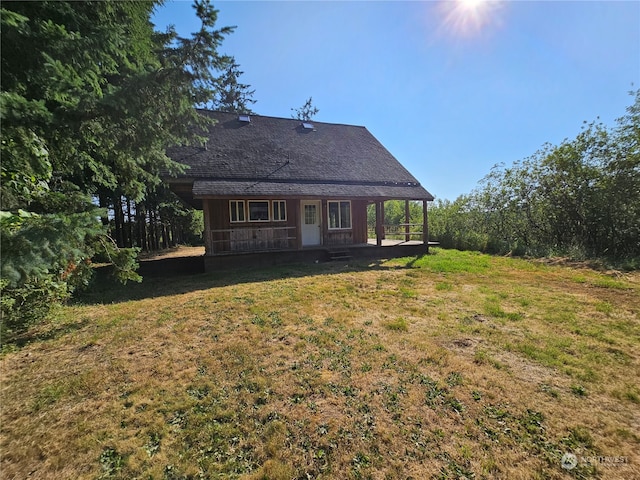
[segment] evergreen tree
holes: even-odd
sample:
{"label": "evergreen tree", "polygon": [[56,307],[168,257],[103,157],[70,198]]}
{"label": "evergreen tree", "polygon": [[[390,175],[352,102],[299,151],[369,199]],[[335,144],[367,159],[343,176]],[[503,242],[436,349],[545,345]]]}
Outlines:
{"label": "evergreen tree", "polygon": [[[193,108],[214,100],[217,89],[217,73],[228,65],[231,59],[216,52],[231,27],[216,29],[217,12],[208,1],[194,1],[194,8],[202,27],[190,37],[179,37],[172,27],[164,33],[155,32],[149,18],[160,1],[149,1],[55,2],[4,2],[1,8],[1,80],[0,107],[2,114],[1,168],[2,328],[17,325],[46,312],[45,307],[87,281],[90,259],[98,251],[112,261],[121,280],[140,280],[135,273],[135,251],[116,249],[99,218],[107,215],[96,208],[93,198],[100,198],[103,207],[119,204],[123,198],[141,202],[160,185],[160,174],[176,172],[183,168],[165,156],[167,146],[199,140],[197,133],[210,122]],[[43,306],[36,315],[35,307],[29,314],[29,304]]]}
{"label": "evergreen tree", "polygon": [[219,80],[219,87],[216,100],[213,107],[217,110],[225,112],[241,113],[252,114],[249,104],[257,103],[252,97],[256,90],[250,90],[250,85],[239,82],[239,78],[244,72],[239,70],[239,65],[234,60],[225,70]]}
{"label": "evergreen tree", "polygon": [[309,97],[303,105],[302,107],[296,109],[292,108],[290,109],[296,114],[291,116],[292,118],[303,121],[310,121],[320,111],[313,104],[312,97]]}

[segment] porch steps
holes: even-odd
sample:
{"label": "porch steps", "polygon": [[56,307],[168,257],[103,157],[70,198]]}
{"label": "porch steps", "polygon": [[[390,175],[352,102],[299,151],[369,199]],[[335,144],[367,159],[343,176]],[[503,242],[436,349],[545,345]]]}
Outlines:
{"label": "porch steps", "polygon": [[347,261],[353,258],[349,251],[347,250],[329,250],[328,253],[330,261]]}

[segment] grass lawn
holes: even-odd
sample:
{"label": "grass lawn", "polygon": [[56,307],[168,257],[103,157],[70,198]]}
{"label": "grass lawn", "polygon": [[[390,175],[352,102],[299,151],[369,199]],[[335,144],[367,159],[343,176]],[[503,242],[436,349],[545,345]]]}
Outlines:
{"label": "grass lawn", "polygon": [[0,478],[12,479],[172,479],[229,478],[264,479],[477,479],[640,478],[640,272],[626,274],[435,249],[431,255],[386,261],[316,264],[146,280],[141,284],[119,286],[104,282],[77,304],[59,308],[50,322],[29,332],[30,341],[22,346],[6,346],[1,358]]}

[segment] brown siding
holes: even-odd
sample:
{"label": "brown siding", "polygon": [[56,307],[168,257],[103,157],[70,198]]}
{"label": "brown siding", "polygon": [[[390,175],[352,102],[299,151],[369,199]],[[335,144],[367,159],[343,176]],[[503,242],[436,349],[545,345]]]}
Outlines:
{"label": "brown siding", "polygon": [[286,200],[287,218],[287,223],[286,221],[288,227],[296,227],[287,231],[289,237],[297,237],[294,239],[289,239],[289,248],[295,249],[299,248],[299,236],[300,234],[298,226],[299,218],[299,210],[300,200]]}
{"label": "brown siding", "polygon": [[351,214],[352,228],[345,230],[329,230],[327,218],[327,201],[323,201],[323,208],[324,244],[328,246],[349,245],[353,245],[362,244],[367,242],[367,203],[363,200],[351,200]]}
{"label": "brown siding", "polygon": [[[278,249],[297,248],[297,240],[291,237],[297,236],[295,228],[287,230],[283,227],[295,227],[298,213],[297,200],[286,200],[287,218],[286,222],[249,222],[231,223],[229,201],[234,200],[248,200],[239,197],[231,199],[214,199],[204,200],[208,202],[209,222],[209,228],[213,231],[205,233],[211,244],[207,251],[214,253],[241,251]],[[283,200],[280,198],[274,198],[268,200]],[[248,206],[244,213],[248,216]],[[216,230],[224,231],[213,232]]]}
{"label": "brown siding", "polygon": [[209,202],[210,224],[211,229],[215,230],[218,229],[224,229],[229,228],[230,223],[229,210],[229,200],[214,199],[212,200],[204,200]]}
{"label": "brown siding", "polygon": [[[230,223],[229,199],[210,199],[204,200],[207,204],[209,227],[212,231],[219,230],[223,231],[206,233],[209,245],[206,252],[217,253],[258,250],[281,249],[301,249],[300,210],[300,199],[286,199],[287,218],[286,222],[254,222]],[[351,200],[352,229],[332,231],[328,229],[327,218],[327,200],[322,200],[322,224],[324,237],[323,244],[329,246],[362,244],[367,242],[367,204],[365,200]],[[275,197],[268,200],[281,200],[281,198]],[[230,200],[247,200],[239,197]],[[287,229],[282,227],[292,227]]]}
{"label": "brown siding", "polygon": [[366,243],[368,239],[367,222],[367,202],[362,200],[352,200],[352,218],[353,240],[353,244],[362,244]]}
{"label": "brown siding", "polygon": [[353,235],[352,230],[341,230],[333,231],[329,230],[326,235],[325,244],[327,246],[332,246],[353,245]]}

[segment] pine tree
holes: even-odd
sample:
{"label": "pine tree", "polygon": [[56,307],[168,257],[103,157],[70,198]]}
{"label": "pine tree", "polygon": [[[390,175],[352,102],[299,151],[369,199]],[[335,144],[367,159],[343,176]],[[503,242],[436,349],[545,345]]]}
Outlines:
{"label": "pine tree", "polygon": [[120,279],[140,279],[135,273],[135,250],[117,250],[100,219],[107,214],[96,209],[93,198],[141,202],[161,184],[160,174],[178,172],[181,167],[166,156],[166,147],[198,140],[198,131],[210,122],[193,108],[214,101],[218,86],[217,74],[231,63],[231,58],[217,53],[218,47],[233,28],[216,29],[217,12],[208,1],[195,0],[194,10],[202,25],[191,37],[179,37],[173,28],[163,33],[155,32],[150,19],[154,9],[163,2],[147,0],[88,2],[3,2],[1,13],[1,79],[0,106],[2,113],[1,171],[2,311],[3,329],[33,316],[28,304],[47,306],[86,282],[90,258],[99,251],[114,263]]}
{"label": "pine tree", "polygon": [[256,90],[250,90],[250,85],[239,82],[239,78],[244,72],[239,70],[239,65],[234,60],[227,68],[219,79],[219,90],[214,107],[218,111],[250,114],[255,113],[250,109],[249,104],[253,104],[257,102],[252,97]]}
{"label": "pine tree", "polygon": [[313,117],[320,111],[313,104],[312,97],[309,97],[306,101],[303,106],[297,109],[291,108],[291,110],[296,114],[291,116],[292,118],[297,119],[303,121],[309,121],[313,119]]}

